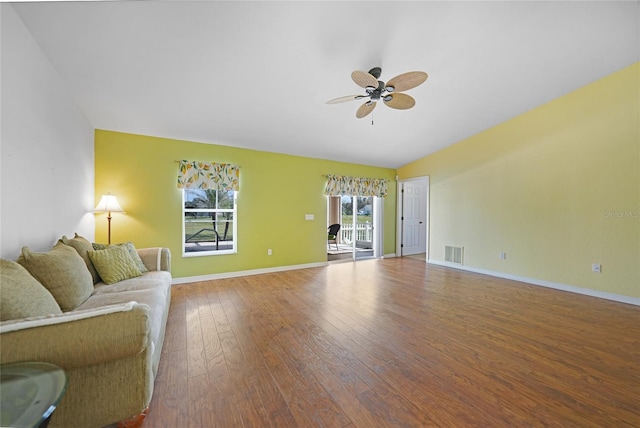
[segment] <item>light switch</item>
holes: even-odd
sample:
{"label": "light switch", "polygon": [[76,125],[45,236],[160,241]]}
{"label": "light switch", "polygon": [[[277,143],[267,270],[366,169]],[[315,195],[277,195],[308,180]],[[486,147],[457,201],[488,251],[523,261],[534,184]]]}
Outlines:
{"label": "light switch", "polygon": [[305,214],[305,220],[314,220],[314,215],[312,214]]}

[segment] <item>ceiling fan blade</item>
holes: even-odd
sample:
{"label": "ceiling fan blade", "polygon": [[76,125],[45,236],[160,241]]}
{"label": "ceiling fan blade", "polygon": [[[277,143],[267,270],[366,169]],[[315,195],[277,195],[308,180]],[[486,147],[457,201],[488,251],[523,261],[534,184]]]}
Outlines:
{"label": "ceiling fan blade", "polygon": [[399,109],[403,110],[412,108],[415,104],[415,99],[407,94],[399,93],[394,93],[387,95],[391,97],[390,101],[385,101],[385,104],[390,107],[395,109]]}
{"label": "ceiling fan blade", "polygon": [[[408,90],[418,86],[424,82],[428,77],[427,73],[419,71],[412,71],[397,76],[388,81],[386,85],[387,91],[392,92],[400,92]],[[392,91],[388,91],[390,87],[394,87]]]}
{"label": "ceiling fan blade", "polygon": [[370,87],[378,88],[378,82],[376,78],[367,72],[357,70],[352,72],[351,76],[353,81],[359,86],[363,88]]}
{"label": "ceiling fan blade", "polygon": [[376,106],[377,102],[369,101],[360,106],[356,113],[356,117],[359,118],[363,118],[365,117],[373,111]]}
{"label": "ceiling fan blade", "polygon": [[367,97],[364,95],[349,95],[351,96],[346,96],[333,99],[326,102],[326,104],[334,104],[347,102],[349,101],[361,99]]}

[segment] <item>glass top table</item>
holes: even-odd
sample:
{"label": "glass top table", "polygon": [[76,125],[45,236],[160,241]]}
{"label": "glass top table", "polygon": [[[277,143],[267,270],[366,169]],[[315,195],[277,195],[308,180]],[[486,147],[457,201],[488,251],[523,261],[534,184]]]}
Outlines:
{"label": "glass top table", "polygon": [[21,362],[0,365],[0,426],[17,428],[46,426],[51,415],[64,394],[67,384],[67,378],[64,370],[53,364],[38,362]]}

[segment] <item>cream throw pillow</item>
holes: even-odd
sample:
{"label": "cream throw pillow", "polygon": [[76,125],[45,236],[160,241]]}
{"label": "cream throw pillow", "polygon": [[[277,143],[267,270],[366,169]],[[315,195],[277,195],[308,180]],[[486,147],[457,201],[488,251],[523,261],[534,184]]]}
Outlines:
{"label": "cream throw pillow", "polygon": [[70,239],[63,235],[60,241],[66,245],[73,247],[83,259],[88,269],[91,274],[94,284],[100,281],[100,278],[97,271],[93,265],[88,255],[88,251],[93,251],[94,249],[90,241],[76,233],[75,234],[74,238]]}
{"label": "cream throw pillow", "polygon": [[0,321],[2,321],[55,314],[61,314],[62,312],[58,304],[50,292],[32,276],[29,273],[26,269],[16,262],[2,259],[0,262]]}
{"label": "cream throw pillow", "polygon": [[90,273],[84,261],[74,248],[59,242],[49,252],[43,253],[32,252],[28,247],[24,247],[18,261],[22,266],[52,294],[62,310],[66,312],[74,309],[87,300],[93,291],[93,281]]}
{"label": "cream throw pillow", "polygon": [[88,254],[104,283],[110,284],[131,278],[141,276],[141,272],[127,250],[124,246],[110,246],[103,250],[90,251]]}

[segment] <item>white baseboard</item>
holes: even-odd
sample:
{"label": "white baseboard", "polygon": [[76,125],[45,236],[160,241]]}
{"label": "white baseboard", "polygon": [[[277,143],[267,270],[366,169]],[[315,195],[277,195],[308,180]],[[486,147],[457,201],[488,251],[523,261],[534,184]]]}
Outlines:
{"label": "white baseboard", "polygon": [[320,262],[314,263],[275,267],[241,271],[229,272],[187,277],[173,278],[172,285],[180,284],[203,281],[229,278],[261,274],[279,272],[284,271],[327,266],[329,262]]}
{"label": "white baseboard", "polygon": [[555,289],[614,301],[633,305],[640,306],[640,298],[636,298],[628,296],[611,293],[579,287],[543,280],[531,278],[478,268],[451,263],[437,260],[429,259],[427,263],[436,265],[458,269],[487,275],[526,283]]}

